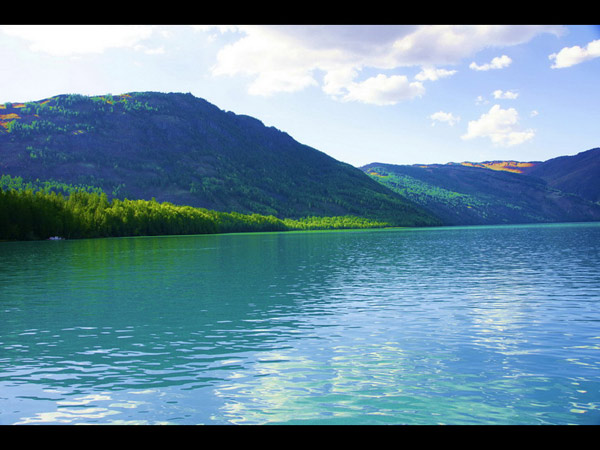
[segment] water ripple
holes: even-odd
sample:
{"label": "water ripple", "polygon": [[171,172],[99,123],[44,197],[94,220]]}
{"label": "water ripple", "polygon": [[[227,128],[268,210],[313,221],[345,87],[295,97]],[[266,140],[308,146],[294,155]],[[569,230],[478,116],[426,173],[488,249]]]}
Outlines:
{"label": "water ripple", "polygon": [[363,232],[295,233],[65,241],[51,247],[40,243],[0,243],[0,291],[3,318],[0,336],[0,423],[227,424],[301,423],[340,424],[600,424],[600,332],[600,224],[568,224],[540,226],[378,230]]}

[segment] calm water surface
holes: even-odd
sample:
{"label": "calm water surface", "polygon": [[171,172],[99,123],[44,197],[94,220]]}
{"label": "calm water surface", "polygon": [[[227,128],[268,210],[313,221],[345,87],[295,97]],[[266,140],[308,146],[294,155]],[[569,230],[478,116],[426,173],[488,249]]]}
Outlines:
{"label": "calm water surface", "polygon": [[593,424],[600,424],[600,223],[583,224],[251,234],[0,243],[0,424]]}

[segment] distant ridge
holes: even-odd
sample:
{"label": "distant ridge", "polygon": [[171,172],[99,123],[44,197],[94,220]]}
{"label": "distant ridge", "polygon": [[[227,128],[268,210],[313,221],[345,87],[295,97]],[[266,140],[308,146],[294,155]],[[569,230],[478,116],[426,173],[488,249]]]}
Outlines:
{"label": "distant ridge", "polygon": [[[460,165],[470,167],[477,167],[500,171],[504,171],[516,173],[527,173],[535,168],[541,162],[527,162],[511,161],[498,160],[494,161],[472,162],[459,162],[461,163],[451,162],[444,165]],[[442,164],[416,164],[416,166],[424,168],[433,167],[438,167]]]}
{"label": "distant ridge", "polygon": [[571,156],[565,156],[540,162],[494,161],[475,163],[466,162],[460,163],[417,165],[396,165],[377,163],[369,164],[360,168],[375,180],[406,197],[440,217],[447,225],[588,221],[600,221],[600,149],[596,148]]}
{"label": "distant ridge", "polygon": [[600,202],[600,148],[596,148],[581,152],[573,156],[563,156],[551,159],[535,166],[526,173],[540,178],[546,181],[550,187],[566,192],[575,194],[585,199],[595,202]]}

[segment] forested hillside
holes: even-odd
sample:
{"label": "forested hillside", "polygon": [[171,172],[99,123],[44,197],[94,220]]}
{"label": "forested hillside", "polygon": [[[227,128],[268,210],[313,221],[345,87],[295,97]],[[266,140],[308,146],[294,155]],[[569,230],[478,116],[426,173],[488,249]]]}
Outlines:
{"label": "forested hillside", "polygon": [[156,234],[175,234],[385,226],[420,226],[552,222],[600,220],[600,148],[574,155],[534,162],[500,161],[418,166],[405,166],[374,163],[358,169],[294,140],[291,136],[253,118],[228,112],[190,94],[142,92],[111,96],[61,95],[36,102],[0,104],[0,239],[32,239],[58,235],[70,237],[90,237]]}
{"label": "forested hillside", "polygon": [[220,212],[196,207],[175,205],[167,202],[160,203],[155,200],[122,200],[115,198],[109,201],[105,193],[73,186],[50,183],[23,183],[22,179],[3,176],[0,180],[0,240],[32,240],[58,237],[67,239],[104,237],[203,234],[242,232],[349,229],[387,227],[391,224],[352,216],[324,217],[307,217],[300,219],[280,219],[274,216]]}
{"label": "forested hillside", "polygon": [[309,216],[358,216],[402,226],[437,225],[439,219],[371,179],[358,169],[338,161],[319,151],[299,143],[287,134],[250,117],[223,111],[211,104],[190,94],[167,94],[146,92],[111,96],[62,95],[36,102],[3,105],[0,111],[0,174],[21,177],[28,182],[36,181],[81,186],[106,193],[107,199],[152,200],[227,212],[272,215],[280,219],[297,219]]}
{"label": "forested hillside", "polygon": [[[453,164],[420,166],[414,165],[396,165],[373,163],[361,168],[375,180],[406,197],[440,217],[446,225],[499,224],[518,223],[589,221],[600,221],[600,204],[581,197],[572,192],[566,192],[556,188],[556,184],[533,174],[540,174],[547,163],[541,163],[522,165],[497,165],[493,169],[491,164]],[[567,166],[560,171],[565,179],[569,170],[574,170],[579,165]],[[598,177],[588,182],[591,187],[598,188]],[[585,180],[579,178],[581,190],[586,185]],[[571,174],[570,179],[576,179],[575,174]],[[554,163],[555,172],[560,172]]]}

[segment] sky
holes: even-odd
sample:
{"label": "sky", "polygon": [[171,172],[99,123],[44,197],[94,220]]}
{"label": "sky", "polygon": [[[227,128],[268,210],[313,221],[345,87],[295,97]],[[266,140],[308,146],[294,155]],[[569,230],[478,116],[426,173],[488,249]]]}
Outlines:
{"label": "sky", "polygon": [[224,110],[251,116],[292,136],[295,140],[357,167],[373,162],[396,164],[424,164],[500,160],[541,161],[564,155],[571,155],[600,146],[600,25],[386,25],[0,25],[0,104],[41,100],[59,94],[101,95],[145,91],[192,93]]}

